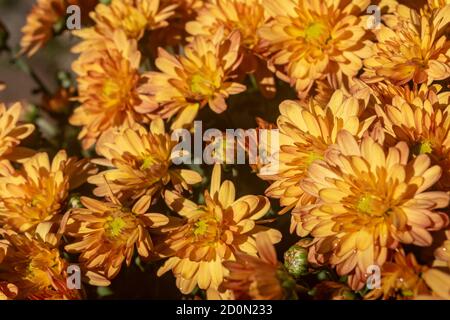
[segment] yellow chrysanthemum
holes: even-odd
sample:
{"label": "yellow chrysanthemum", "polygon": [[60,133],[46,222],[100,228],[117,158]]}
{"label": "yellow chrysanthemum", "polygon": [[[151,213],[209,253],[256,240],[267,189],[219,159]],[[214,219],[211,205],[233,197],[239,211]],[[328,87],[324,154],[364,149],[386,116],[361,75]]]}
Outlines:
{"label": "yellow chrysanthemum", "polygon": [[159,49],[159,56],[156,60],[156,65],[161,72],[150,72],[145,75],[147,82],[143,87],[143,92],[148,92],[161,107],[156,111],[152,107],[147,111],[156,112],[165,119],[177,115],[171,128],[179,128],[191,123],[195,118],[199,109],[207,104],[215,113],[220,113],[226,110],[227,106],[225,100],[228,96],[239,93],[245,90],[246,86],[232,81],[234,72],[241,62],[239,51],[240,36],[238,32],[234,32],[225,38],[223,28],[212,37],[196,36],[192,42],[184,48],[184,55],[175,57],[171,55],[163,49]]}
{"label": "yellow chrysanthemum", "polygon": [[377,105],[376,109],[379,116],[383,119],[385,131],[387,135],[386,139],[389,144],[394,144],[398,141],[405,141],[408,145],[414,155],[427,154],[430,158],[433,164],[437,164],[441,166],[443,170],[443,174],[438,185],[446,190],[450,188],[450,94],[447,92],[439,93],[439,87],[433,87],[427,88],[426,85],[422,85],[419,90],[412,91],[408,89],[403,90],[397,89],[401,95],[394,96],[391,102],[383,107]]}
{"label": "yellow chrysanthemum", "polygon": [[377,299],[381,297],[386,300],[387,299],[395,298],[397,300],[413,299],[422,295],[429,295],[430,291],[427,287],[424,280],[421,277],[421,274],[428,269],[423,266],[419,265],[414,255],[410,253],[406,255],[400,252],[395,252],[392,262],[386,262],[381,269],[381,287],[374,289],[364,296],[365,299]]}
{"label": "yellow chrysanthemum", "polygon": [[21,40],[21,54],[25,53],[29,56],[31,56],[44,46],[54,35],[54,25],[63,20],[66,14],[67,0],[38,0],[27,17],[27,21],[25,26],[22,29],[23,36]]}
{"label": "yellow chrysanthemum", "polygon": [[287,74],[290,82],[294,84],[301,95],[305,95],[317,79],[339,79],[343,76],[354,77],[362,67],[362,59],[371,55],[369,44],[366,40],[366,17],[360,15],[369,4],[368,0],[351,1],[315,0],[281,0],[277,1],[263,0],[263,4],[273,18],[271,22],[259,30],[260,37],[266,41],[267,52],[271,54],[271,62],[280,67],[282,72]]}
{"label": "yellow chrysanthemum", "polygon": [[267,62],[263,60],[260,54],[261,39],[257,32],[260,27],[261,27],[268,21],[269,17],[263,5],[261,0],[218,0],[208,3],[201,9],[195,21],[187,22],[186,29],[191,35],[196,36],[200,35],[207,36],[213,35],[223,27],[227,35],[237,29],[241,35],[241,46],[244,52],[243,61],[240,67],[242,72],[253,73],[263,93],[267,96],[273,96],[275,92],[275,84],[272,74],[267,68]]}
{"label": "yellow chrysanthemum", "polygon": [[31,238],[28,234],[18,234],[0,229],[0,250],[4,250],[6,255],[2,260],[0,257],[0,280],[4,281],[4,285],[0,285],[0,301],[3,293],[7,298],[22,299],[51,299],[57,297],[60,299],[80,299],[80,295],[78,290],[71,290],[67,288],[66,283],[67,274],[66,272],[68,263],[61,257],[58,248],[51,248],[41,242]]}
{"label": "yellow chrysanthemum", "polygon": [[368,82],[375,82],[386,80],[400,86],[411,80],[417,83],[430,83],[435,80],[442,80],[450,77],[450,43],[445,34],[450,22],[450,4],[427,15],[420,15],[415,11],[411,9],[409,19],[399,18],[396,26],[391,27],[382,25],[374,32],[378,41],[375,46],[374,55],[364,60],[365,72],[363,79]]}
{"label": "yellow chrysanthemum", "polygon": [[[267,172],[278,172],[274,174],[259,174],[262,179],[274,181],[266,191],[267,196],[280,199],[280,203],[284,208],[280,213],[284,213],[294,208],[294,214],[297,209],[313,203],[316,199],[303,191],[301,185],[309,167],[315,160],[322,159],[328,147],[336,142],[337,133],[343,128],[356,136],[361,137],[373,121],[374,117],[370,117],[365,120],[358,120],[364,110],[364,102],[352,97],[346,99],[342,91],[338,90],[333,95],[328,104],[324,107],[318,104],[315,100],[311,100],[305,105],[295,101],[284,101],[280,106],[280,116],[277,122],[280,133],[280,151],[276,157],[278,161],[274,161],[266,167]],[[296,219],[294,215],[292,222],[292,229],[296,228]],[[296,232],[301,235],[300,228]],[[274,165],[279,167],[271,169]]]}
{"label": "yellow chrysanthemum", "polygon": [[234,299],[239,300],[243,299],[260,300],[280,300],[292,298],[295,293],[294,289],[296,284],[294,279],[288,273],[282,264],[278,262],[275,249],[269,237],[264,233],[256,234],[256,245],[259,257],[241,253],[236,253],[236,261],[227,261],[223,264],[230,272],[221,286],[223,290],[229,290],[233,292]]}
{"label": "yellow chrysanthemum", "polygon": [[400,242],[420,246],[430,246],[432,242],[430,231],[440,230],[448,224],[448,216],[436,209],[447,207],[449,203],[449,196],[446,192],[426,191],[439,180],[442,171],[439,166],[431,166],[429,157],[423,154],[408,162],[409,148],[403,141],[385,152],[382,147],[369,136],[364,137],[359,144],[353,135],[344,130],[338,133],[336,146],[328,152],[325,161],[313,163],[308,170],[308,176],[302,183],[303,189],[311,195],[318,198],[319,202],[312,210],[303,210],[299,225],[306,235],[310,233],[314,239],[310,248],[310,258],[320,264],[327,263],[334,267],[339,275],[349,275],[349,283],[354,290],[364,285],[366,270],[371,265],[383,266],[390,249],[398,248]]}
{"label": "yellow chrysanthemum", "polygon": [[210,190],[204,193],[205,205],[198,205],[171,191],[166,191],[165,199],[168,206],[184,218],[177,223],[162,229],[164,239],[159,250],[163,256],[171,256],[158,271],[159,276],[172,269],[176,279],[177,287],[185,294],[190,293],[197,285],[200,289],[216,291],[228,273],[222,263],[229,260],[234,260],[237,252],[247,253],[255,256],[257,252],[254,236],[260,232],[266,232],[270,238],[270,242],[275,243],[281,239],[281,234],[277,230],[255,225],[258,219],[262,218],[268,211],[270,207],[268,199],[262,196],[247,195],[235,200],[235,187],[231,181],[224,181],[221,185],[221,170],[220,165],[216,164],[213,169]]}
{"label": "yellow chrysanthemum", "polygon": [[21,141],[27,137],[33,132],[34,128],[33,124],[27,124],[19,125],[18,123],[22,107],[18,102],[8,109],[6,109],[5,105],[0,103],[0,160],[6,159],[11,160],[17,160],[32,155],[32,151],[26,148],[18,147]]}
{"label": "yellow chrysanthemum", "polygon": [[160,7],[160,0],[112,0],[110,4],[99,3],[90,15],[95,24],[93,27],[83,29],[74,31],[73,33],[84,40],[72,50],[77,53],[89,50],[102,48],[104,45],[105,38],[113,38],[114,34],[117,30],[123,31],[129,40],[140,40],[144,34],[146,30],[151,30],[163,27],[167,25],[166,19],[173,15],[174,5],[170,5],[164,8]]}
{"label": "yellow chrysanthemum", "polygon": [[107,196],[110,188],[119,197],[138,199],[144,194],[153,195],[161,191],[170,183],[181,193],[183,189],[189,190],[191,185],[201,182],[202,178],[199,174],[191,170],[172,168],[172,161],[176,154],[172,154],[174,148],[177,144],[165,130],[163,120],[157,119],[151,122],[149,131],[140,125],[133,128],[127,128],[111,136],[97,147],[97,153],[105,158],[92,161],[92,162],[112,168],[89,178],[89,182],[98,186],[94,191],[95,196]]}
{"label": "yellow chrysanthemum", "polygon": [[85,197],[80,198],[85,208],[76,208],[71,211],[66,227],[67,234],[75,238],[75,242],[65,246],[66,251],[81,254],[79,259],[83,267],[87,271],[86,276],[90,279],[90,284],[103,286],[108,285],[110,280],[117,276],[124,261],[129,266],[134,253],[135,245],[139,255],[144,258],[148,258],[154,247],[149,233],[146,228],[156,228],[167,224],[169,220],[163,215],[155,213],[147,213],[151,203],[151,197],[145,195],[137,201],[131,209],[125,207],[111,194],[112,202],[105,202]]}
{"label": "yellow chrysanthemum", "polygon": [[88,174],[95,172],[87,159],[79,160],[73,157],[68,159],[66,152],[62,150],[55,155],[51,163],[46,153],[39,153],[24,161],[22,167],[16,170],[9,163],[2,163],[0,170],[0,223],[4,228],[12,229],[18,232],[35,232],[45,241],[55,245],[57,239],[55,235],[64,210],[69,191],[78,187],[86,180]]}
{"label": "yellow chrysanthemum", "polygon": [[145,108],[147,104],[152,104],[147,98],[139,93],[138,86],[140,79],[139,68],[141,55],[137,48],[137,43],[133,40],[128,40],[123,32],[116,31],[112,41],[106,40],[102,43],[107,47],[103,50],[91,50],[84,52],[73,65],[73,70],[78,76],[78,101],[82,104],[74,112],[70,120],[71,125],[83,127],[79,135],[84,149],[87,149],[93,145],[102,133],[113,127],[117,127],[125,125],[131,126],[134,122],[149,122],[148,118],[137,111],[140,107]]}

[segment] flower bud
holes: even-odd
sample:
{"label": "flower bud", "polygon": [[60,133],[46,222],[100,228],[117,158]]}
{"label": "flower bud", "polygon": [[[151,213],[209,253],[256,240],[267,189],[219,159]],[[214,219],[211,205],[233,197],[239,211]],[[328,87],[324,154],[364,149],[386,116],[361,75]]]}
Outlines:
{"label": "flower bud", "polygon": [[286,268],[290,274],[297,278],[308,273],[308,262],[307,258],[308,254],[308,250],[298,245],[293,245],[285,252],[284,257],[284,264]]}

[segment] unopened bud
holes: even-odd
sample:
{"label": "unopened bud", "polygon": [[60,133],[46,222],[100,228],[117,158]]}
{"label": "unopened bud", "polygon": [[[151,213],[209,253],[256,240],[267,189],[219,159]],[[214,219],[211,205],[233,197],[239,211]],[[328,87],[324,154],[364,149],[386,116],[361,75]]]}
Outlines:
{"label": "unopened bud", "polygon": [[308,254],[308,250],[298,245],[293,245],[285,252],[284,257],[284,264],[286,268],[290,274],[297,278],[308,273],[308,262],[307,258]]}

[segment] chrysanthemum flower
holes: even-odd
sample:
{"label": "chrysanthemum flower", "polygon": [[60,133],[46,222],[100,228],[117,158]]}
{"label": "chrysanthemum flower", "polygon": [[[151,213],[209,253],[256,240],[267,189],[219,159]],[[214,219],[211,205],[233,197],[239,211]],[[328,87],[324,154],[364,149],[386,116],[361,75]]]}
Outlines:
{"label": "chrysanthemum flower", "polygon": [[364,299],[379,299],[377,298],[387,299],[394,298],[398,300],[403,299],[411,299],[423,295],[429,295],[430,291],[421,277],[421,274],[428,268],[423,266],[419,265],[415,257],[412,253],[405,255],[404,253],[396,252],[393,257],[393,262],[386,262],[381,268],[381,288],[376,288],[365,295]]}
{"label": "chrysanthemum flower", "polygon": [[6,89],[6,84],[2,81],[0,81],[0,91],[2,91]]}
{"label": "chrysanthemum flower", "polygon": [[103,47],[105,38],[113,38],[115,31],[119,30],[123,31],[128,39],[136,40],[140,40],[144,34],[146,30],[151,30],[163,27],[167,25],[166,19],[173,15],[174,5],[169,5],[164,8],[160,7],[160,0],[112,0],[110,4],[99,3],[91,14],[91,18],[96,24],[92,27],[73,31],[73,33],[84,40],[72,50],[75,52],[83,52],[88,50],[92,50],[92,48],[99,49]]}
{"label": "chrysanthemum flower", "polygon": [[2,291],[7,297],[19,299],[44,299],[58,296],[61,299],[79,299],[80,297],[78,290],[69,290],[66,285],[67,271],[68,263],[61,257],[58,248],[51,248],[38,240],[32,239],[29,234],[16,234],[10,231],[0,230],[2,238],[0,244],[6,251],[6,255],[0,265],[0,280],[5,281],[2,289],[0,284],[0,296]]}
{"label": "chrysanthemum flower", "polygon": [[131,126],[134,122],[149,122],[148,118],[135,110],[152,103],[147,98],[139,93],[138,86],[140,79],[139,68],[141,56],[138,50],[136,41],[127,39],[123,32],[117,30],[114,34],[112,41],[106,40],[102,43],[107,47],[103,50],[91,50],[84,52],[73,65],[73,69],[78,76],[77,80],[79,93],[78,100],[81,104],[74,112],[70,120],[71,125],[83,127],[79,135],[84,149],[91,147],[102,133],[113,127],[117,127],[125,125]]}
{"label": "chrysanthemum flower", "polygon": [[27,17],[26,25],[22,28],[23,36],[21,40],[21,54],[25,53],[29,56],[31,56],[44,46],[54,35],[54,25],[64,19],[66,12],[67,0],[38,0]]}
{"label": "chrysanthemum flower", "polygon": [[423,154],[408,162],[409,150],[405,142],[401,142],[385,152],[382,147],[369,136],[364,137],[359,144],[353,135],[344,130],[338,133],[337,144],[327,155],[324,161],[313,163],[308,170],[308,176],[301,185],[307,193],[319,199],[318,204],[311,210],[302,212],[299,226],[305,234],[310,233],[314,239],[310,248],[310,257],[317,263],[327,263],[334,267],[339,275],[349,275],[349,282],[352,288],[359,288],[363,285],[366,271],[370,265],[382,266],[386,260],[390,249],[395,249],[402,243],[420,246],[430,246],[432,242],[430,231],[440,230],[448,224],[448,215],[437,210],[449,205],[449,195],[445,192],[427,190],[435,184],[441,176],[442,170],[439,166],[431,166],[429,157]]}
{"label": "chrysanthemum flower", "polygon": [[22,108],[19,102],[7,109],[5,105],[0,103],[0,159],[17,160],[32,155],[31,150],[18,146],[22,140],[29,136],[33,131],[35,127],[31,124],[18,124],[19,119]]}
{"label": "chrysanthemum flower", "polygon": [[67,222],[66,229],[67,234],[75,238],[75,242],[66,245],[65,250],[74,253],[81,253],[79,260],[83,268],[87,271],[86,276],[90,279],[90,284],[104,286],[109,284],[109,280],[113,279],[119,272],[124,261],[129,267],[136,247],[139,256],[147,259],[154,247],[149,233],[146,228],[156,228],[167,224],[169,220],[163,215],[155,213],[147,213],[151,203],[151,197],[145,195],[137,201],[131,209],[125,207],[111,194],[112,202],[105,202],[85,197],[81,197],[81,202],[85,208],[76,208],[71,211]]}
{"label": "chrysanthemum flower", "polygon": [[256,234],[256,246],[259,257],[242,253],[240,252],[236,253],[236,261],[225,261],[224,266],[228,269],[230,273],[225,279],[221,287],[225,290],[232,290],[235,299],[270,300],[279,300],[292,298],[295,294],[295,281],[288,273],[284,267],[277,259],[275,249],[269,237],[264,233]]}
{"label": "chrysanthemum flower", "polygon": [[149,131],[140,125],[133,128],[127,128],[111,136],[109,141],[102,142],[97,148],[97,152],[105,158],[92,161],[111,168],[87,179],[91,183],[97,185],[94,194],[98,196],[107,196],[110,188],[119,197],[138,199],[144,194],[154,195],[161,191],[169,184],[173,185],[178,191],[189,190],[191,185],[201,182],[202,178],[196,171],[184,169],[177,169],[172,166],[172,161],[176,155],[174,149],[178,141],[171,140],[171,136],[165,132],[163,120],[157,118],[151,122]]}
{"label": "chrysanthemum flower", "polygon": [[228,272],[221,263],[228,260],[235,260],[237,251],[255,256],[257,252],[255,240],[255,235],[260,232],[266,232],[270,238],[270,242],[275,243],[282,239],[279,231],[261,226],[256,226],[256,221],[264,216],[268,212],[270,205],[268,199],[262,196],[247,195],[235,200],[235,188],[232,182],[227,180],[221,184],[221,170],[220,165],[216,164],[213,169],[210,190],[204,192],[205,204],[199,205],[170,191],[166,191],[165,199],[168,206],[184,218],[171,226],[162,229],[164,239],[159,252],[164,256],[171,256],[158,271],[158,277],[171,269],[176,277],[177,286],[182,293],[189,294],[197,285],[200,289],[209,290],[217,290]]}
{"label": "chrysanthemum flower", "polygon": [[0,168],[0,223],[6,228],[21,232],[37,233],[45,241],[55,245],[57,240],[55,233],[64,210],[69,191],[78,187],[86,180],[88,174],[92,174],[95,170],[89,163],[87,159],[79,160],[73,157],[68,158],[65,151],[59,151],[50,163],[47,153],[39,153],[24,161],[22,167],[16,170],[11,165],[4,163]]}
{"label": "chrysanthemum flower", "polygon": [[[364,102],[354,98],[345,98],[343,92],[338,90],[333,96],[325,108],[312,99],[305,105],[295,101],[284,101],[280,106],[280,116],[277,122],[280,133],[280,150],[278,156],[278,163],[272,163],[268,165],[267,172],[275,172],[269,168],[274,165],[278,165],[278,174],[260,174],[259,176],[266,180],[274,181],[266,191],[266,195],[270,197],[280,199],[281,206],[286,207],[279,213],[284,213],[296,207],[300,208],[314,202],[315,198],[303,191],[300,184],[307,174],[308,167],[316,160],[322,159],[328,147],[336,142],[338,130],[344,129],[356,136],[361,137],[368,128],[374,119],[374,116],[360,122],[359,118],[364,110]],[[291,228],[296,229],[296,218],[294,216]],[[298,228],[297,233],[303,236]]]}
{"label": "chrysanthemum flower", "polygon": [[306,0],[281,0],[277,1],[263,0],[263,5],[274,19],[259,30],[259,36],[267,42],[267,50],[271,55],[272,62],[281,68],[281,72],[286,73],[290,82],[294,84],[301,95],[305,95],[314,83],[315,80],[327,78],[339,78],[343,76],[354,77],[362,66],[362,59],[370,56],[370,49],[369,44],[366,40],[367,31],[365,25],[366,17],[360,15],[370,3],[365,0],[358,1]]}
{"label": "chrysanthemum flower", "polygon": [[445,34],[450,22],[450,4],[427,15],[419,15],[416,11],[411,10],[409,19],[399,19],[395,28],[382,25],[374,32],[378,41],[375,46],[374,55],[364,60],[365,72],[363,79],[368,82],[375,82],[386,80],[400,86],[411,80],[417,83],[430,83],[435,80],[442,80],[450,77],[450,43]]}
{"label": "chrysanthemum flower", "polygon": [[405,141],[408,145],[414,155],[427,154],[430,158],[433,164],[437,164],[441,166],[443,170],[443,175],[439,182],[439,186],[446,189],[450,187],[450,96],[447,92],[439,93],[439,87],[430,87],[429,89],[423,84],[419,90],[412,91],[408,89],[402,91],[398,88],[396,89],[401,95],[394,96],[391,102],[383,107],[376,106],[377,114],[383,119],[385,131],[387,135],[386,139],[388,144],[394,144],[398,141]]}
{"label": "chrysanthemum flower", "polygon": [[[179,128],[191,123],[195,118],[199,109],[207,105],[216,113],[220,113],[226,110],[227,106],[225,100],[228,96],[239,93],[245,90],[246,86],[232,81],[234,72],[241,62],[239,51],[240,36],[238,32],[234,32],[225,38],[223,28],[211,37],[199,36],[195,37],[191,43],[185,47],[183,56],[173,56],[161,48],[155,63],[161,72],[150,72],[145,75],[147,82],[143,87],[143,92],[149,93],[156,102],[160,104],[160,109],[156,112],[164,119],[177,115],[172,128]],[[147,111],[153,112],[155,108],[151,108]]]}
{"label": "chrysanthemum flower", "polygon": [[275,92],[275,83],[271,72],[268,70],[266,61],[262,59],[260,47],[261,39],[257,32],[268,20],[269,16],[264,8],[261,0],[220,0],[209,3],[206,3],[204,7],[200,9],[196,20],[186,23],[186,30],[193,36],[201,35],[206,36],[212,36],[222,28],[223,28],[227,35],[237,29],[241,35],[241,41],[240,45],[243,50],[243,63],[239,66],[243,73],[254,73],[257,81],[263,93],[267,96],[273,96]]}

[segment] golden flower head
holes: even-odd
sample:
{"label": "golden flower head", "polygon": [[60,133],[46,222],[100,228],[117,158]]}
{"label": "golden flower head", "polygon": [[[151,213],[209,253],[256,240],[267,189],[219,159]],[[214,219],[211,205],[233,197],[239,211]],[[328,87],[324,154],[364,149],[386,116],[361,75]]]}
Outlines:
{"label": "golden flower head", "polygon": [[400,18],[395,26],[380,25],[379,29],[374,31],[378,41],[375,45],[374,54],[364,61],[365,73],[362,77],[367,82],[389,81],[396,85],[402,85],[411,80],[415,83],[430,83],[435,80],[442,80],[450,77],[450,43],[445,34],[450,21],[450,4],[429,14],[420,15],[415,11],[411,9],[409,19]]}
{"label": "golden flower head", "polygon": [[363,297],[366,299],[376,299],[380,297],[384,299],[396,298],[397,299],[412,299],[418,296],[430,294],[430,291],[421,277],[421,273],[428,269],[418,264],[414,255],[410,253],[406,255],[400,252],[395,252],[392,262],[386,262],[381,269],[381,288],[375,288]]}
{"label": "golden flower head", "polygon": [[420,88],[412,91],[408,89],[397,89],[401,95],[394,96],[391,102],[383,107],[379,106],[376,107],[377,113],[383,120],[387,143],[392,145],[399,141],[405,141],[410,148],[414,156],[422,154],[427,154],[433,163],[441,166],[443,170],[443,174],[439,182],[439,186],[446,188],[450,188],[450,97],[449,92],[439,93],[439,87],[430,87],[429,90],[424,83]]}
{"label": "golden flower head", "polygon": [[143,36],[146,30],[152,30],[163,27],[167,25],[166,19],[173,15],[173,11],[176,6],[172,4],[161,9],[160,0],[112,0],[110,4],[99,3],[91,14],[91,18],[95,24],[93,27],[73,31],[75,35],[83,39],[81,43],[74,47],[73,52],[82,52],[92,50],[92,48],[100,48],[104,46],[105,38],[113,39],[114,33],[118,30],[123,31],[127,38],[131,40],[140,40]]}
{"label": "golden flower head", "polygon": [[67,288],[66,283],[68,263],[61,257],[58,248],[52,248],[41,242],[31,238],[30,234],[17,234],[13,232],[0,229],[0,233],[2,237],[0,241],[0,250],[5,250],[6,255],[0,265],[0,280],[5,282],[0,287],[0,298],[2,293],[11,298],[24,299],[50,299],[57,296],[61,299],[79,299],[80,297],[78,290],[71,290]]}
{"label": "golden flower head", "polygon": [[[373,117],[360,121],[360,117],[365,109],[364,102],[352,97],[346,98],[341,90],[334,93],[327,106],[323,106],[314,100],[310,100],[306,105],[299,102],[287,100],[280,104],[280,115],[277,122],[280,133],[280,150],[278,154],[278,163],[275,161],[267,166],[268,172],[274,172],[269,166],[278,165],[277,174],[258,174],[263,179],[274,181],[266,191],[267,196],[280,199],[281,206],[286,207],[279,213],[285,213],[293,208],[308,205],[314,202],[314,197],[304,192],[300,185],[307,174],[307,170],[314,161],[322,159],[328,147],[336,142],[338,130],[344,129],[356,136],[361,137],[375,118]],[[291,228],[296,228],[295,218]],[[297,232],[302,235],[298,228]]]}
{"label": "golden flower head", "polygon": [[220,289],[232,291],[235,299],[270,300],[280,300],[295,297],[295,281],[277,259],[275,249],[269,237],[266,233],[260,233],[256,235],[256,246],[258,253],[258,257],[240,252],[236,253],[236,261],[225,261],[224,266],[229,270],[229,274],[224,281]]}
{"label": "golden flower head", "polygon": [[257,31],[261,27],[268,21],[269,17],[263,5],[261,0],[220,0],[210,3],[206,3],[204,7],[200,9],[196,20],[186,24],[186,29],[191,35],[196,36],[200,35],[207,36],[213,35],[222,28],[227,35],[236,30],[240,32],[241,38],[240,46],[243,52],[243,61],[239,68],[240,73],[253,73],[263,93],[267,97],[272,97],[275,93],[275,82],[271,73],[267,67],[267,62],[262,58],[261,51],[261,39]]}
{"label": "golden flower head", "polygon": [[6,159],[11,160],[16,160],[32,155],[31,151],[22,147],[18,147],[21,141],[27,137],[33,132],[34,128],[33,124],[27,124],[19,125],[18,122],[22,108],[20,104],[16,103],[7,110],[4,104],[0,104],[0,160]]}
{"label": "golden flower head", "polygon": [[171,256],[158,271],[159,276],[172,269],[177,281],[177,287],[185,294],[190,293],[197,285],[200,289],[209,290],[217,290],[228,272],[222,264],[226,260],[235,260],[237,251],[255,256],[257,252],[255,240],[255,235],[260,232],[265,232],[269,235],[271,243],[276,243],[282,238],[279,231],[256,225],[256,220],[260,219],[268,212],[270,205],[268,199],[262,196],[247,195],[235,200],[236,191],[233,182],[226,180],[221,185],[221,170],[220,165],[216,164],[213,170],[210,190],[204,192],[205,204],[199,205],[170,191],[166,191],[165,198],[167,205],[184,218],[163,229],[164,238],[159,250],[162,256]]}
{"label": "golden flower head", "polygon": [[189,190],[191,185],[201,182],[202,178],[198,173],[192,170],[172,168],[172,161],[176,155],[174,149],[178,141],[171,140],[171,136],[165,132],[164,124],[161,119],[154,119],[150,126],[150,130],[138,125],[133,128],[126,128],[109,136],[108,141],[104,140],[97,146],[97,151],[104,159],[93,160],[98,164],[111,167],[111,169],[101,172],[87,180],[98,187],[93,192],[98,196],[107,196],[109,188],[120,197],[138,199],[144,194],[153,195],[161,191],[170,183],[180,192],[184,189]]}
{"label": "golden flower head", "polygon": [[350,275],[349,282],[353,288],[362,287],[367,268],[371,265],[383,266],[390,249],[398,248],[400,242],[420,246],[430,246],[432,242],[430,231],[440,230],[448,224],[448,216],[437,209],[446,207],[449,202],[449,196],[446,192],[436,191],[426,191],[439,180],[442,171],[439,166],[431,166],[429,157],[423,154],[408,162],[409,150],[405,142],[401,142],[385,152],[382,146],[366,135],[359,144],[353,135],[344,130],[338,133],[336,149],[329,151],[324,161],[313,163],[308,170],[308,178],[303,180],[302,187],[309,194],[319,199],[318,204],[310,210],[304,210],[299,225],[305,234],[309,233],[314,237],[309,253],[316,263],[328,263],[335,267],[339,275]]}
{"label": "golden flower head", "polygon": [[92,174],[95,170],[89,163],[87,159],[79,160],[73,157],[69,158],[65,151],[59,151],[50,163],[47,153],[39,153],[24,161],[22,167],[16,170],[9,163],[3,163],[0,169],[0,223],[5,228],[12,229],[18,232],[24,232],[37,233],[45,241],[55,245],[57,240],[55,232],[64,211],[69,191],[78,187],[86,180],[88,174]]}
{"label": "golden flower head", "polygon": [[22,28],[23,36],[21,40],[21,54],[25,53],[29,56],[31,56],[44,46],[55,34],[55,25],[58,23],[64,22],[66,11],[67,1],[63,0],[38,0],[27,17],[26,25]]}
{"label": "golden flower head", "polygon": [[[223,28],[211,37],[199,36],[195,37],[191,43],[185,47],[183,56],[173,56],[161,48],[159,52],[159,56],[156,60],[156,65],[161,72],[150,72],[145,75],[147,81],[142,90],[150,94],[160,107],[156,112],[164,119],[177,115],[171,128],[179,128],[191,123],[195,118],[199,109],[207,104],[215,113],[220,113],[226,110],[227,106],[225,100],[228,96],[239,93],[245,90],[245,86],[232,81],[234,72],[240,63],[239,45],[240,37],[238,32],[234,32],[225,38]],[[154,108],[150,108],[149,111],[155,112]]]}
{"label": "golden flower head", "polygon": [[273,63],[281,68],[281,73],[286,73],[290,82],[295,85],[300,94],[305,95],[317,79],[334,77],[338,79],[343,76],[354,77],[362,66],[362,59],[371,55],[369,43],[365,40],[367,32],[365,28],[366,17],[360,15],[368,7],[369,1],[363,0],[358,1],[306,0],[281,0],[277,1],[263,0],[263,5],[274,19],[265,26],[259,29],[259,36],[265,40],[267,49]]}
{"label": "golden flower head", "polygon": [[148,258],[153,248],[153,243],[147,228],[157,228],[168,223],[168,218],[158,213],[147,213],[151,203],[151,196],[143,196],[135,203],[131,209],[125,207],[111,194],[112,201],[101,201],[85,197],[80,198],[84,208],[75,208],[70,212],[66,227],[66,233],[76,239],[73,243],[66,245],[65,249],[70,252],[81,253],[79,258],[83,268],[87,271],[86,275],[90,284],[104,286],[109,284],[109,280],[113,279],[119,272],[124,261],[129,266],[134,253],[135,246],[140,257]]}
{"label": "golden flower head", "polygon": [[130,126],[136,122],[149,122],[148,117],[138,112],[139,107],[144,107],[148,104],[152,104],[147,98],[139,93],[138,86],[140,79],[139,68],[141,56],[138,50],[136,41],[127,39],[125,34],[121,31],[116,31],[111,41],[105,39],[104,45],[107,47],[103,50],[90,50],[83,53],[73,65],[73,69],[78,76],[78,101],[82,104],[74,112],[70,120],[71,125],[83,127],[79,135],[84,149],[87,149],[93,145],[101,134],[111,128],[126,125]]}

